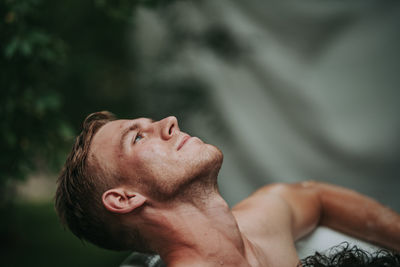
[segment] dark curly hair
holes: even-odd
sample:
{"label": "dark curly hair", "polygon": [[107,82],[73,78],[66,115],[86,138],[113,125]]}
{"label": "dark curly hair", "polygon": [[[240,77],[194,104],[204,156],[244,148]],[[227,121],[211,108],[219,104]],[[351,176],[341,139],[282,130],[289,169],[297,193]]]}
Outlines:
{"label": "dark curly hair", "polygon": [[400,254],[396,252],[385,250],[379,250],[373,253],[368,252],[359,248],[356,246],[351,247],[349,243],[345,242],[331,248],[324,254],[317,252],[313,255],[305,258],[301,260],[298,266],[309,267],[379,267],[400,267]]}

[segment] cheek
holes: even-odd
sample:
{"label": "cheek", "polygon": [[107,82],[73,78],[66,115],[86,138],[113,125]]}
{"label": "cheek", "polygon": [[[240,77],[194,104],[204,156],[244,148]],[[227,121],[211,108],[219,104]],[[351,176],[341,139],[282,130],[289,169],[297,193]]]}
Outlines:
{"label": "cheek", "polygon": [[153,145],[154,146],[145,147],[138,149],[135,153],[133,157],[134,161],[139,165],[145,165],[152,164],[156,163],[159,164],[163,162],[167,159],[168,159],[168,153],[163,149],[159,146]]}
{"label": "cheek", "polygon": [[166,150],[159,146],[153,145],[153,146],[141,149],[136,151],[135,155],[132,157],[133,165],[142,175],[150,175],[156,177],[163,174],[167,170],[174,166],[176,161],[170,151],[166,151]]}

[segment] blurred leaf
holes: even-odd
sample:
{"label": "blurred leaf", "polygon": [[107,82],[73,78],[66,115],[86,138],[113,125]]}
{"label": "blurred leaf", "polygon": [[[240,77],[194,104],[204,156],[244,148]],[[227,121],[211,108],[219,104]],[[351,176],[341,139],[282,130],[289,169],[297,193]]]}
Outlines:
{"label": "blurred leaf", "polygon": [[75,133],[74,132],[72,128],[69,124],[63,123],[62,123],[58,129],[58,131],[59,135],[63,137],[64,140],[68,140],[73,138]]}
{"label": "blurred leaf", "polygon": [[5,51],[5,56],[6,58],[10,58],[13,57],[14,54],[18,48],[19,44],[19,39],[18,37],[14,37],[8,45],[6,46]]}
{"label": "blurred leaf", "polygon": [[32,52],[32,47],[31,43],[27,40],[24,40],[20,42],[20,48],[22,55],[27,56],[29,56]]}

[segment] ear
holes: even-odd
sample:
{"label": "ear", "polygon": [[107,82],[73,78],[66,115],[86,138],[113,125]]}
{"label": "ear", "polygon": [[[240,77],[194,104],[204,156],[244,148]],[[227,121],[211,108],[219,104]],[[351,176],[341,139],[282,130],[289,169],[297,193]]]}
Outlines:
{"label": "ear", "polygon": [[103,204],[108,211],[115,213],[125,214],[130,212],[141,206],[145,203],[146,199],[144,196],[138,193],[130,191],[126,189],[120,187],[118,188],[114,188],[104,192],[102,196],[102,200]]}

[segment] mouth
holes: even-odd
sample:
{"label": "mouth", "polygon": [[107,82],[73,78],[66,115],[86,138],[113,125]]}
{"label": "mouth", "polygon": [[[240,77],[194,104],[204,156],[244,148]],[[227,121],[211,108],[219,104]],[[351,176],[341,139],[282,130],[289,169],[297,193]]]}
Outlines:
{"label": "mouth", "polygon": [[182,140],[177,149],[178,150],[180,150],[184,145],[191,137],[189,135],[185,135],[182,139]]}

